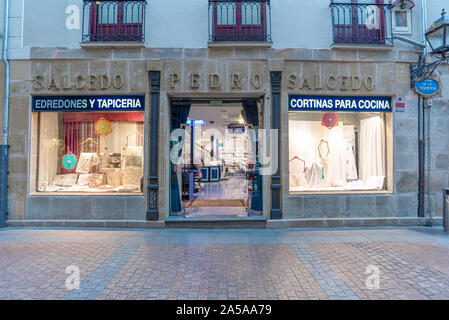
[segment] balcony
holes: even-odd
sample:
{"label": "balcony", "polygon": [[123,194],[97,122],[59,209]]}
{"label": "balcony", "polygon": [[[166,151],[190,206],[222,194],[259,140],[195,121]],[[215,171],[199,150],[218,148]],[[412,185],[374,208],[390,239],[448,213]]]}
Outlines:
{"label": "balcony", "polygon": [[271,9],[269,0],[209,0],[209,44],[229,43],[233,44],[242,43],[260,43],[264,44],[271,43]]}
{"label": "balcony", "polygon": [[380,3],[368,4],[348,3],[336,3],[332,2],[330,5],[332,18],[333,34],[333,41],[334,45],[358,45],[393,46],[392,25],[392,16],[391,5],[381,3],[384,1],[376,0]]}
{"label": "balcony", "polygon": [[146,0],[116,1],[108,1],[84,0],[83,9],[82,43],[109,43],[113,42],[140,43],[144,43],[145,18]]}

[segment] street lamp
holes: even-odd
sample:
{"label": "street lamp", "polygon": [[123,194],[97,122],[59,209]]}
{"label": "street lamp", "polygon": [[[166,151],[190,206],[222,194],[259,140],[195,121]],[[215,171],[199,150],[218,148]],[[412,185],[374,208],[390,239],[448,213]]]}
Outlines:
{"label": "street lamp", "polygon": [[439,65],[444,64],[449,64],[449,56],[447,56],[449,51],[449,19],[446,15],[446,11],[443,9],[441,14],[441,18],[435,21],[425,34],[427,40],[432,50],[430,53],[438,58],[433,63],[426,64],[423,56],[420,56],[418,63],[410,65],[411,77],[411,88],[414,90],[416,82],[430,77]]}
{"label": "street lamp", "polygon": [[425,35],[428,42],[432,49],[431,54],[440,55],[444,59],[449,50],[449,17],[446,17],[446,13],[444,9],[443,10],[440,19],[436,20],[428,30],[427,30]]}

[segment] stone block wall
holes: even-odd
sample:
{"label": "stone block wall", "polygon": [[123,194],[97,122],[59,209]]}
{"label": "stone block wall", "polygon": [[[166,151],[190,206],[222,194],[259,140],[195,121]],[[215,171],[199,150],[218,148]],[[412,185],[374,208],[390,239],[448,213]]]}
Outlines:
{"label": "stone block wall", "polygon": [[[441,216],[443,208],[443,198],[442,194],[443,188],[449,188],[449,66],[439,66],[437,74],[442,84],[442,92],[438,95],[432,98],[428,103],[429,107],[426,113],[426,118],[429,114],[431,119],[426,119],[425,128],[426,140],[426,162],[425,167],[426,177],[425,184],[426,196],[425,201],[426,211],[426,215],[432,214],[435,216]],[[427,138],[428,130],[428,120],[430,120],[430,136]],[[430,196],[428,192],[429,179],[428,179],[430,171]]]}
{"label": "stone block wall", "polygon": [[[283,70],[281,102],[281,138],[282,210],[284,219],[406,218],[417,217],[418,167],[417,96],[410,88],[409,64],[417,61],[417,54],[411,51],[389,50],[333,50],[250,48],[237,48],[222,47],[205,49],[165,49],[149,48],[119,49],[69,49],[41,48],[31,49],[31,60],[11,60],[10,168],[9,219],[18,220],[71,220],[145,220],[146,196],[124,197],[95,196],[91,197],[28,196],[27,180],[31,99],[31,93],[60,95],[79,94],[89,94],[146,93],[147,122],[150,108],[148,70],[161,70],[159,165],[159,219],[165,221],[169,208],[168,150],[169,106],[170,97],[224,97],[265,96],[265,109],[271,109],[271,102],[267,96],[270,91],[269,74],[270,66],[279,65]],[[348,91],[323,90],[319,91],[289,89],[287,75],[294,75],[315,74],[371,74],[375,79],[376,87],[371,91],[363,89],[353,94],[366,95],[386,95],[405,98],[406,112],[393,112],[393,146],[394,182],[391,193],[361,194],[306,195],[290,194],[288,190],[288,128],[288,110],[287,103],[289,94],[315,94],[346,95]],[[448,168],[449,149],[448,126],[448,111],[449,97],[442,95],[433,101],[431,112],[431,183],[432,189],[431,198],[436,216],[441,213],[441,187],[449,183]],[[52,75],[60,84],[62,75],[68,74],[72,79],[78,75],[97,74],[107,74],[111,76],[118,73],[127,78],[121,89],[110,88],[106,90],[63,90],[33,89],[32,78],[39,75],[48,80]],[[224,82],[220,89],[208,89],[207,75],[211,73],[219,74]],[[257,72],[263,77],[263,84],[258,90],[251,87],[251,76]],[[242,84],[239,90],[233,89],[229,78],[232,72],[239,74]],[[201,75],[201,81],[198,89],[190,87],[189,76],[193,73]],[[171,73],[180,73],[181,80],[172,86],[170,80]],[[65,213],[65,206],[79,213],[73,215],[72,211]],[[264,190],[265,197],[270,198],[270,188]]]}
{"label": "stone block wall", "polygon": [[[30,131],[31,99],[31,94],[72,95],[84,95],[88,94],[103,95],[120,93],[125,94],[146,94],[146,110],[149,111],[148,84],[148,77],[144,61],[137,61],[126,59],[112,59],[112,53],[108,56],[110,60],[99,58],[98,60],[84,59],[89,53],[76,54],[71,53],[79,59],[60,59],[56,57],[58,51],[53,49],[36,50],[41,55],[41,59],[29,60],[11,60],[10,130],[9,141],[10,146],[9,179],[9,193],[8,202],[9,220],[135,220],[146,221],[146,195],[122,196],[118,195],[106,196],[92,196],[29,195],[29,184],[28,180]],[[105,74],[111,77],[115,74],[121,74],[125,80],[123,87],[118,89],[111,86],[106,90],[90,90],[87,86],[81,90],[73,88],[64,90],[64,75],[73,81],[81,74],[85,77],[90,74]],[[37,90],[33,85],[32,79],[37,76],[43,77],[43,89]],[[57,84],[57,88],[48,88],[50,78],[54,78]],[[93,52],[92,55],[97,56],[102,52]]]}

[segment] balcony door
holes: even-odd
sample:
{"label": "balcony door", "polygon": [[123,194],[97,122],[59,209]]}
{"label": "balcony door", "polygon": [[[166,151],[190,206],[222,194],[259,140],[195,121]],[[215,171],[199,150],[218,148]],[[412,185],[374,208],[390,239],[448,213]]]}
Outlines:
{"label": "balcony door", "polygon": [[125,1],[115,1],[117,2],[92,3],[90,10],[90,29],[91,37],[90,41],[143,41],[143,26],[144,2],[136,1],[131,2]]}
{"label": "balcony door", "polygon": [[213,20],[212,41],[216,42],[227,41],[267,41],[267,21],[266,17],[267,11],[266,6],[266,2],[249,1],[247,2],[236,2],[231,1],[227,2],[213,2]]}
{"label": "balcony door", "polygon": [[375,4],[372,0],[350,0],[350,4],[336,8],[334,12],[334,32],[336,43],[361,44],[385,44],[385,33],[386,29],[385,22],[385,8],[381,5],[385,2],[382,0],[375,0]]}

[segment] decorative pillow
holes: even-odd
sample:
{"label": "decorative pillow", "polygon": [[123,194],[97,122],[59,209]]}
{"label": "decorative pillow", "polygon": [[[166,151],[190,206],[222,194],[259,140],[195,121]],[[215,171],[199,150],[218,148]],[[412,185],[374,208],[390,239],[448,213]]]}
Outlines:
{"label": "decorative pillow", "polygon": [[142,160],[143,148],[141,147],[127,147],[124,151],[122,155],[124,159],[124,166],[125,168],[129,166],[134,167],[142,167]]}
{"label": "decorative pillow", "polygon": [[90,170],[92,159],[95,153],[81,153],[79,157],[78,164],[76,168],[76,172],[79,173],[86,173],[86,174],[90,172]]}
{"label": "decorative pillow", "polygon": [[142,177],[142,168],[140,167],[132,167],[128,166],[126,169],[122,169],[122,173],[123,185],[140,185],[140,180]]}

